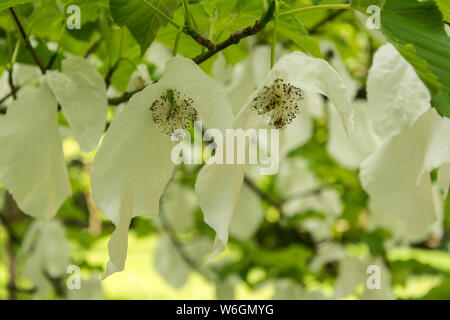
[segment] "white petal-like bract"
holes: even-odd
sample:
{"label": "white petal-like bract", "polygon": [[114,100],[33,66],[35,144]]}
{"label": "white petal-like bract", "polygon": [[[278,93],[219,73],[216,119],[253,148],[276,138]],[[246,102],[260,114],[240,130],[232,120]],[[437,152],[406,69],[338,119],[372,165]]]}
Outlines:
{"label": "white petal-like bract", "polygon": [[430,109],[413,125],[402,130],[401,133],[385,141],[379,149],[362,163],[361,167],[360,178],[363,186],[370,196],[370,204],[373,222],[377,225],[393,232],[394,236],[406,240],[420,239],[428,233],[431,225],[437,220],[436,209],[433,197],[430,172],[448,162],[450,158],[450,119],[440,117],[434,109]]}
{"label": "white petal-like bract", "polygon": [[128,228],[132,218],[136,216],[156,216],[159,211],[159,199],[172,175],[174,165],[171,159],[171,152],[172,144],[169,136],[161,132],[153,121],[149,106],[162,92],[160,85],[151,85],[142,91],[134,95],[126,107],[114,119],[98,150],[92,167],[91,178],[92,191],[95,202],[100,209],[117,227],[112,236],[109,244],[111,260],[109,264],[107,274],[122,270],[125,262],[127,246]]}
{"label": "white petal-like bract", "polygon": [[376,150],[379,144],[379,139],[373,130],[368,114],[368,107],[366,102],[362,100],[354,101],[353,106],[355,113],[355,124],[354,131],[349,135],[347,135],[337,112],[334,108],[329,108],[329,136],[327,144],[327,149],[330,155],[342,166],[351,169],[357,169],[362,161]]}
{"label": "white petal-like bract", "polygon": [[[162,108],[172,105],[175,93],[184,98],[175,102],[187,104],[198,112],[199,117],[207,127],[220,128],[231,123],[232,113],[226,96],[214,82],[190,59],[176,57],[168,62],[163,76],[158,83],[152,84],[133,96],[125,108],[114,119],[98,150],[92,169],[91,178],[93,196],[96,203],[104,214],[116,225],[109,244],[110,258],[104,277],[123,269],[126,257],[128,229],[132,218],[138,216],[156,216],[159,211],[160,198],[173,173],[174,163],[171,158],[173,144],[167,131],[172,128],[164,121],[168,119],[163,110],[151,109],[156,106]],[[189,119],[176,119],[180,122],[170,123],[170,126],[179,124],[184,125]],[[156,123],[155,116],[158,116],[161,123]]]}
{"label": "white petal-like bract", "polygon": [[241,189],[238,202],[235,209],[230,227],[230,233],[235,237],[241,240],[246,240],[252,237],[259,227],[264,217],[264,211],[261,205],[261,200],[248,186],[244,185]]}
{"label": "white petal-like bract", "polygon": [[106,87],[103,79],[94,67],[85,58],[73,56],[66,59],[62,62],[62,72],[54,71],[49,71],[45,77],[49,85],[57,100],[61,106],[62,112],[70,125],[73,136],[79,143],[82,150],[87,151],[94,149],[97,145],[100,138],[104,131],[106,123],[107,103]]}
{"label": "white petal-like bract", "polygon": [[22,254],[28,255],[25,261],[24,270],[24,275],[34,283],[36,290],[32,295],[36,298],[46,298],[51,292],[53,287],[47,275],[52,278],[56,278],[64,276],[71,260],[70,246],[63,227],[60,222],[53,220],[47,222],[39,221],[35,221],[28,229],[23,241],[21,249]]}
{"label": "white petal-like bract", "polygon": [[367,96],[369,107],[369,114],[372,121],[373,129],[383,140],[398,133],[404,128],[411,125],[425,112],[430,108],[430,93],[418,76],[413,68],[401,55],[392,44],[386,44],[376,51],[374,57],[374,61],[369,71],[367,82]]}
{"label": "white petal-like bract", "polygon": [[30,88],[9,106],[7,114],[4,118],[0,118],[0,148],[2,156],[0,158],[0,180],[12,195],[22,211],[36,218],[47,220],[53,217],[71,192],[57,121],[57,103],[47,85],[43,83],[39,88]]}
{"label": "white petal-like bract", "polygon": [[[395,298],[392,291],[391,277],[390,270],[388,269],[380,258],[376,259],[370,258],[358,258],[348,257],[340,261],[339,268],[339,274],[335,284],[335,298],[339,299],[347,297],[351,295],[356,295],[357,289],[362,287],[362,294],[360,294],[358,298],[365,300],[391,300]],[[369,290],[368,286],[369,283],[375,286]]]}
{"label": "white petal-like bract", "polygon": [[238,202],[240,193],[244,178],[244,167],[241,165],[222,165],[214,164],[214,165],[205,165],[199,173],[196,181],[195,190],[204,215],[205,222],[215,230],[216,234],[213,251],[210,258],[224,251],[228,240],[230,224],[231,224],[234,212]]}

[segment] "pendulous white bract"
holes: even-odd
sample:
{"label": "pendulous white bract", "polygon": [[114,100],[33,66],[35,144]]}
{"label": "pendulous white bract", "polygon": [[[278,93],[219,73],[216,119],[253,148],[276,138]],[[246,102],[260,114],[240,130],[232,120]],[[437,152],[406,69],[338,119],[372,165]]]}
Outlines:
{"label": "pendulous white bract", "polygon": [[48,71],[45,77],[50,88],[61,107],[62,112],[69,123],[73,136],[79,143],[82,150],[89,151],[95,148],[104,131],[106,123],[107,101],[106,89],[104,81],[102,77],[95,68],[85,58],[73,56],[62,61],[62,71]]}
{"label": "pendulous white bract", "polygon": [[192,101],[192,106],[198,112],[198,116],[208,128],[226,128],[232,122],[232,114],[227,98],[220,88],[190,59],[175,57],[167,63],[165,73],[158,83],[149,85],[142,91],[134,95],[124,109],[116,116],[102,142],[93,164],[91,176],[92,189],[94,200],[101,210],[116,226],[109,243],[110,260],[104,277],[123,269],[126,257],[128,229],[132,218],[138,216],[157,216],[159,211],[159,200],[172,175],[174,164],[171,159],[172,141],[166,130],[155,123],[151,107],[162,95],[167,94],[168,90],[175,90]]}
{"label": "pendulous white bract", "polygon": [[[326,94],[340,112],[345,127],[350,130],[353,126],[353,115],[352,106],[345,87],[335,70],[324,60],[310,57],[300,52],[293,52],[281,58],[275,65],[261,85],[250,97],[247,104],[236,117],[233,128],[246,130],[250,128],[256,129],[268,127],[263,118],[254,111],[253,102],[259,96],[266,86],[272,86],[277,80],[303,91]],[[207,165],[199,172],[196,183],[196,193],[207,224],[211,226],[216,232],[215,248],[211,258],[224,250],[228,241],[228,232],[239,197],[240,191],[243,183],[246,165]],[[300,113],[301,117],[301,102],[299,99]],[[222,181],[218,186],[216,181]]]}
{"label": "pendulous white bract", "polygon": [[39,88],[27,88],[9,107],[6,117],[0,119],[0,148],[2,155],[0,159],[0,180],[11,194],[22,211],[38,219],[47,220],[55,216],[59,208],[71,193],[57,120],[57,103],[46,83],[44,81]]}

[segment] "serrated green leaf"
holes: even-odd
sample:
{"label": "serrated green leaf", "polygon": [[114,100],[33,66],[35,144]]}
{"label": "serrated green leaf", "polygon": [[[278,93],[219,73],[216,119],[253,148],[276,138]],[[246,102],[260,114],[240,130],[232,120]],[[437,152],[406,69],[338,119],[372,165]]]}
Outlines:
{"label": "serrated green leaf", "polygon": [[[406,59],[411,63],[422,80],[426,84],[433,96],[432,104],[438,110],[440,114],[450,118],[450,63],[448,59],[448,54],[450,51],[450,40],[444,30],[444,24],[442,20],[442,15],[434,1],[422,2],[407,0],[386,0],[381,17],[382,31],[386,36],[397,48]],[[439,80],[440,88],[437,84],[436,78]]]}
{"label": "serrated green leaf", "polygon": [[147,49],[155,38],[159,29],[167,23],[164,19],[149,6],[144,2],[146,1],[152,4],[170,17],[179,6],[179,0],[110,0],[110,10],[115,23],[121,26],[126,26],[140,45],[141,49],[141,55],[144,54]]}

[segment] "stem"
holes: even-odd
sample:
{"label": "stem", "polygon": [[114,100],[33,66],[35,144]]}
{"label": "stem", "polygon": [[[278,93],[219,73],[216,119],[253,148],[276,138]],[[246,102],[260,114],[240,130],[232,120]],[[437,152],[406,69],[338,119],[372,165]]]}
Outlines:
{"label": "stem", "polygon": [[11,65],[11,69],[8,70],[8,82],[10,89],[11,95],[14,99],[18,98],[16,96],[16,87],[14,86],[13,75],[13,70]]}
{"label": "stem", "polygon": [[182,27],[179,25],[167,15],[155,6],[154,5],[150,3],[145,0],[144,1],[144,3],[150,7],[156,12],[169,23],[176,27],[178,29],[179,29]]}
{"label": "stem", "polygon": [[63,24],[59,37],[58,44],[57,42],[57,47],[54,53],[51,57],[45,69],[48,70],[52,68],[54,63],[55,63],[57,57],[60,49],[60,45],[62,40],[65,33],[66,28],[65,24]]}
{"label": "stem", "polygon": [[89,57],[92,53],[94,53],[99,46],[101,42],[102,39],[100,35],[100,38],[94,42],[92,44],[87,50],[84,55],[84,59],[85,58]]}
{"label": "stem", "polygon": [[109,88],[110,84],[111,84],[111,80],[114,73],[117,69],[119,65],[122,60],[120,57],[116,62],[109,70],[106,75],[104,80],[107,88]]}
{"label": "stem", "polygon": [[278,25],[279,9],[279,0],[275,0],[274,20],[273,34],[272,38],[271,55],[271,70],[273,67],[275,62],[275,58],[277,39],[277,29]]}
{"label": "stem", "polygon": [[173,49],[173,53],[172,55],[174,58],[177,54],[179,43],[181,36],[183,32],[183,29],[179,29],[179,31],[177,33],[175,40]]}
{"label": "stem", "polygon": [[341,11],[336,11],[331,14],[325,18],[318,22],[309,29],[308,31],[310,35],[317,33],[321,27],[334,20],[344,13],[346,11]]}
{"label": "stem", "polygon": [[219,52],[223,50],[232,45],[237,44],[243,39],[250,36],[254,35],[261,31],[265,27],[265,23],[259,22],[261,21],[256,21],[254,24],[243,29],[237,31],[231,34],[229,38],[222,42],[215,45],[205,52],[192,59],[196,64],[200,64],[213,56]]}
{"label": "stem", "polygon": [[17,300],[18,297],[16,287],[16,259],[14,247],[16,244],[20,243],[20,240],[16,238],[13,231],[12,224],[14,220],[16,215],[19,211],[16,203],[10,194],[6,191],[5,195],[4,216],[0,215],[0,220],[4,225],[8,237],[7,246],[7,254],[9,262],[8,270],[9,274],[9,293],[8,300]]}
{"label": "stem", "polygon": [[15,63],[16,62],[19,51],[20,45],[20,41],[19,39],[16,43],[16,45],[12,55],[11,62],[11,70],[12,68]]}
{"label": "stem", "polygon": [[302,12],[307,11],[323,9],[334,9],[338,10],[343,9],[350,9],[353,7],[349,4],[331,4],[327,5],[321,5],[304,7],[286,11],[279,13],[279,16],[285,16]]}
{"label": "stem", "polygon": [[46,69],[34,50],[26,34],[20,21],[13,8],[9,8],[9,10],[19,30],[27,48],[33,57],[40,69],[43,74],[46,72]]}
{"label": "stem", "polygon": [[188,4],[188,0],[182,0],[182,3],[184,11],[185,24],[189,29],[191,28],[191,24],[190,15]]}
{"label": "stem", "polygon": [[143,89],[137,89],[137,90],[126,92],[120,96],[119,97],[111,98],[108,99],[108,103],[111,105],[118,105],[122,103],[124,103],[130,100],[131,97],[136,93],[141,91]]}

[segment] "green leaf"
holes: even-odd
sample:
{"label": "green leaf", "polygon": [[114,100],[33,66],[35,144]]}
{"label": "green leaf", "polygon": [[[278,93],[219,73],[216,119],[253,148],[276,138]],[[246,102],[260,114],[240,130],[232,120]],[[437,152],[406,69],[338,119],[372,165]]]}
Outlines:
{"label": "green leaf", "polygon": [[147,49],[155,38],[159,29],[168,22],[163,18],[149,6],[144,2],[146,1],[152,4],[167,15],[170,17],[179,6],[179,0],[110,0],[110,10],[115,23],[121,26],[126,26],[140,45],[141,49],[141,55],[144,54]]}
{"label": "green leaf", "polygon": [[376,5],[382,8],[385,2],[385,0],[351,0],[350,3],[355,9],[366,12],[367,8],[372,5]]}
{"label": "green leaf", "polygon": [[442,20],[442,15],[434,1],[421,2],[408,0],[386,0],[381,17],[382,29],[387,38],[394,44],[402,55],[411,63],[422,80],[427,86],[433,95],[432,104],[442,116],[450,117],[450,63],[448,59],[448,54],[450,51],[450,40],[444,30],[444,24]]}
{"label": "green leaf", "polygon": [[0,38],[0,66],[6,65],[10,60],[10,49],[6,40],[7,39]]}
{"label": "green leaf", "polygon": [[448,22],[450,21],[450,2],[447,1],[449,0],[434,0],[437,4],[439,6],[440,10],[443,15],[445,21]]}
{"label": "green leaf", "polygon": [[19,5],[29,3],[34,1],[32,0],[3,0],[0,4],[0,11],[6,9],[10,7],[18,6]]}
{"label": "green leaf", "polygon": [[295,18],[290,21],[286,20],[280,20],[277,29],[280,35],[290,40],[303,52],[312,54],[314,56],[319,58],[323,58],[318,41],[314,38],[309,36],[306,30],[300,22]]}

